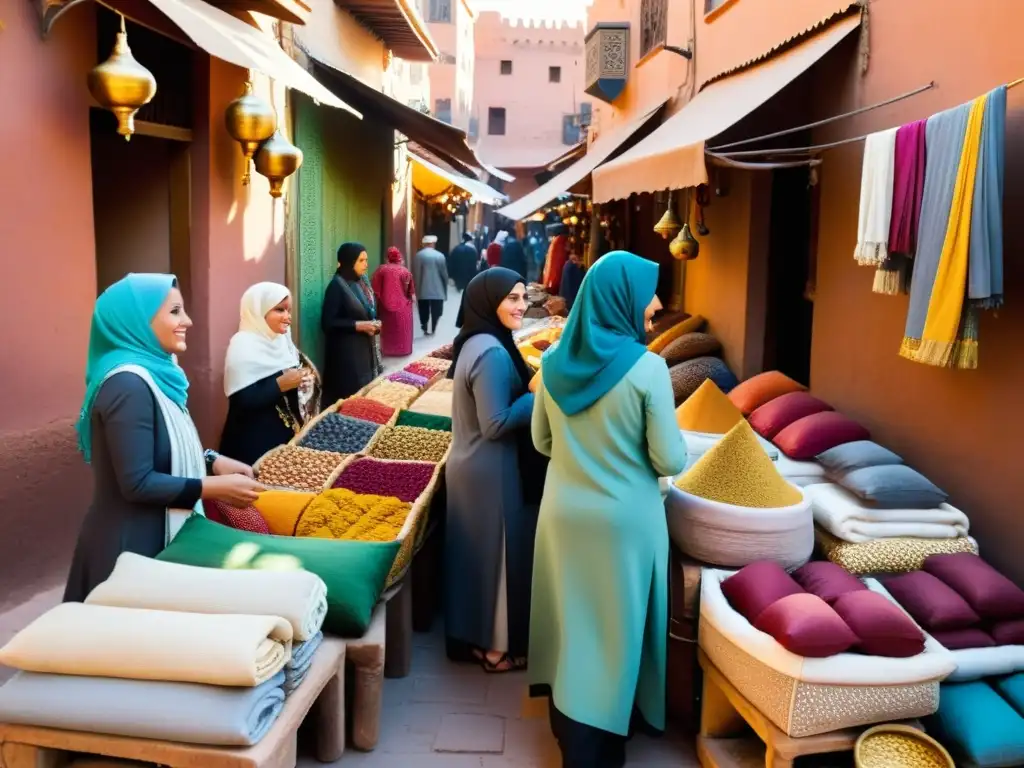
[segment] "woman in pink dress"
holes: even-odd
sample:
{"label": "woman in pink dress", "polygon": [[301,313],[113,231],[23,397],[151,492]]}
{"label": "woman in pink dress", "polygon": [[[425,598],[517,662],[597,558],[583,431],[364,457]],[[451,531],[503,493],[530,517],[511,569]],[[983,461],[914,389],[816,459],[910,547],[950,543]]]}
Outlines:
{"label": "woman in pink dress", "polygon": [[372,286],[377,298],[378,314],[381,321],[381,337],[382,355],[388,357],[400,357],[412,354],[413,346],[413,308],[415,293],[412,274],[403,264],[403,256],[397,248],[392,247],[387,250],[387,262],[379,267],[375,272],[372,279]]}

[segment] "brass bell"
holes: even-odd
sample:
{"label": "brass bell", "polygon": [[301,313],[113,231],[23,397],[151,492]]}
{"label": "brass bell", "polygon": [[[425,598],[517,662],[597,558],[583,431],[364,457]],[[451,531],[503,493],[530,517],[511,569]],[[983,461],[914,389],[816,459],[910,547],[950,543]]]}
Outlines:
{"label": "brass bell", "polygon": [[270,195],[276,199],[282,196],[283,181],[298,170],[303,160],[303,154],[301,150],[289,142],[279,131],[275,130],[272,136],[261,145],[254,158],[256,171],[270,180]]}
{"label": "brass bell", "polygon": [[245,169],[242,179],[243,186],[250,182],[250,162],[261,144],[273,135],[277,127],[276,115],[271,105],[253,93],[253,85],[251,81],[246,81],[243,95],[231,102],[225,111],[225,120],[228,133],[236,141],[240,143],[245,160]]}
{"label": "brass bell", "polygon": [[129,140],[134,131],[134,115],[143,106],[152,100],[157,90],[157,83],[152,73],[135,60],[128,45],[124,17],[121,17],[121,29],[117,34],[113,51],[107,60],[93,68],[87,75],[87,84],[90,92],[99,104],[114,113],[118,122],[117,133]]}
{"label": "brass bell", "polygon": [[654,231],[667,240],[680,230],[680,225],[679,220],[671,204],[654,227]]}
{"label": "brass bell", "polygon": [[684,223],[679,231],[678,235],[669,243],[669,249],[672,256],[677,259],[684,260],[692,260],[697,258],[699,254],[700,243],[693,237],[688,223]]}

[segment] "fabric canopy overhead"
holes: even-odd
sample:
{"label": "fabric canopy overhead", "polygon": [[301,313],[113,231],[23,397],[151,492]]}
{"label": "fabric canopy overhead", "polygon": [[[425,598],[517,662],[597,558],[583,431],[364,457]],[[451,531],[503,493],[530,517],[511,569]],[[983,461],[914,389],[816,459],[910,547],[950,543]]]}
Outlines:
{"label": "fabric canopy overhead", "polygon": [[515,181],[515,177],[501,170],[480,161],[480,167],[490,175],[504,182],[509,183]]}
{"label": "fabric canopy overhead", "polygon": [[584,156],[563,170],[544,184],[507,206],[496,211],[498,215],[516,221],[526,218],[559,196],[567,192],[590,174],[620,148],[631,136],[645,125],[659,112],[664,104],[663,100],[652,109],[616,130],[600,136],[589,148]]}
{"label": "fabric canopy overhead", "polygon": [[353,105],[363,113],[398,131],[457,167],[465,167],[470,172],[480,166],[480,161],[468,145],[464,132],[404,104],[375,89],[356,78],[325,63],[311,54],[315,77],[340,98]]}
{"label": "fabric canopy overhead", "polygon": [[495,205],[505,202],[506,196],[482,182],[440,167],[414,152],[409,152],[413,162],[412,179],[413,186],[424,195],[432,197],[442,193],[453,185],[467,192],[484,204]]}
{"label": "fabric canopy overhead", "polygon": [[336,4],[350,13],[383,41],[396,57],[411,61],[432,63],[437,59],[439,51],[412,0],[333,0]]}
{"label": "fabric canopy overhead", "polygon": [[617,158],[593,172],[593,201],[598,202],[627,198],[630,194],[691,187],[708,182],[705,160],[706,143],[747,116],[807,70],[860,25],[860,15],[854,15],[838,21],[804,41],[761,63],[710,84],[648,136]]}
{"label": "fabric canopy overhead", "polygon": [[[147,0],[184,33],[194,44],[212,56],[240,67],[256,71],[289,88],[300,91],[320,103],[346,110],[361,118],[361,113],[325,87],[286,54],[273,38],[241,20],[200,0]],[[118,3],[110,3],[117,9]]]}

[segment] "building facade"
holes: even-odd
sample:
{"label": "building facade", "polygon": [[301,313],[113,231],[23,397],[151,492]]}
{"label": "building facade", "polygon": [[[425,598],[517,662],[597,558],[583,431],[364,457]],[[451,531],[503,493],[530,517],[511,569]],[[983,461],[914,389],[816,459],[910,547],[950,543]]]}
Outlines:
{"label": "building facade", "polygon": [[423,0],[422,10],[428,22],[429,30],[439,49],[439,57],[435,63],[429,65],[430,97],[429,107],[432,115],[442,121],[453,125],[474,136],[475,123],[471,120],[474,90],[475,48],[474,37],[475,15],[469,0]]}

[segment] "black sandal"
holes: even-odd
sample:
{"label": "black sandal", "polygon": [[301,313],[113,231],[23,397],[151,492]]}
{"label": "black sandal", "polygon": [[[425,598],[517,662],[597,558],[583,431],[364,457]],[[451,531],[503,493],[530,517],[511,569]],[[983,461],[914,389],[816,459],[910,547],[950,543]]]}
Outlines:
{"label": "black sandal", "polygon": [[513,657],[506,653],[502,653],[498,660],[492,662],[488,657],[486,653],[482,653],[480,660],[481,665],[486,674],[501,674],[522,671],[527,668],[527,659],[524,657]]}

